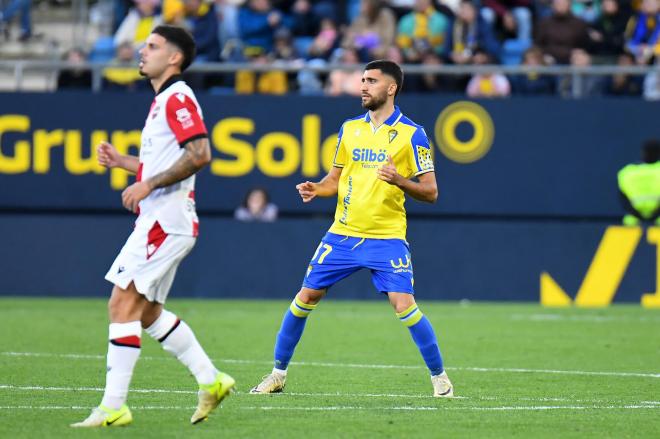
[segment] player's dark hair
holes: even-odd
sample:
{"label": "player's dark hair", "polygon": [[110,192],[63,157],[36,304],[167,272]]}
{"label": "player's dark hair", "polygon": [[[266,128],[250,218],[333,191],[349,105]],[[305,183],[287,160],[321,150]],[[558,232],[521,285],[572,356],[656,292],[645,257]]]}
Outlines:
{"label": "player's dark hair", "polygon": [[403,84],[403,74],[402,70],[398,64],[392,61],[386,60],[377,60],[369,62],[365,67],[365,70],[381,70],[382,73],[387,75],[393,78],[397,86],[397,89],[395,93],[395,97],[401,91]]}
{"label": "player's dark hair", "polygon": [[196,47],[194,39],[190,33],[190,32],[180,27],[171,25],[160,25],[153,29],[152,33],[160,35],[167,41],[177,47],[183,53],[183,61],[181,65],[181,72],[185,71],[191,64],[196,54]]}
{"label": "player's dark hair", "polygon": [[656,139],[648,139],[644,144],[642,150],[642,158],[645,163],[654,163],[660,160],[660,140]]}

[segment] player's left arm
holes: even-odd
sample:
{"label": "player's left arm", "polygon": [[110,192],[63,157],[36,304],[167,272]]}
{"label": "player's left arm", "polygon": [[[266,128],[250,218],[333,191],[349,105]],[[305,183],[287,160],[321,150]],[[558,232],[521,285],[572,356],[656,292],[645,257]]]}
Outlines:
{"label": "player's left arm", "polygon": [[168,169],[160,173],[155,175],[144,181],[135,183],[123,191],[122,196],[123,205],[127,209],[137,213],[138,203],[145,198],[155,189],[169,186],[186,179],[200,170],[210,163],[211,157],[210,143],[207,137],[197,138],[185,143],[183,155]]}
{"label": "player's left arm", "polygon": [[388,162],[382,167],[377,170],[377,174],[378,178],[388,183],[398,187],[407,194],[417,200],[430,203],[434,203],[437,199],[438,195],[437,185],[434,171],[425,172],[417,176],[418,182],[404,177],[398,173],[391,156],[388,156]]}

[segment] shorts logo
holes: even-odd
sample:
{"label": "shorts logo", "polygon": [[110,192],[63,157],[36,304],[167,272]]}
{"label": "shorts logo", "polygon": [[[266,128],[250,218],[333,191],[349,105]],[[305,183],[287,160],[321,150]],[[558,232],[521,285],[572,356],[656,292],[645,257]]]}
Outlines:
{"label": "shorts logo", "polygon": [[390,260],[390,263],[394,270],[392,271],[395,273],[408,273],[412,274],[412,269],[410,257],[409,255],[405,255],[405,262],[400,258],[398,258],[398,261]]}
{"label": "shorts logo", "polygon": [[117,273],[118,274],[120,274],[125,271],[125,267],[120,265],[118,268]]}
{"label": "shorts logo", "polygon": [[306,277],[308,277],[311,272],[313,268],[312,265],[309,265],[307,270]]}
{"label": "shorts logo", "polygon": [[188,109],[186,108],[182,108],[178,110],[175,112],[178,121],[181,125],[183,129],[191,128],[194,124],[192,117]]}

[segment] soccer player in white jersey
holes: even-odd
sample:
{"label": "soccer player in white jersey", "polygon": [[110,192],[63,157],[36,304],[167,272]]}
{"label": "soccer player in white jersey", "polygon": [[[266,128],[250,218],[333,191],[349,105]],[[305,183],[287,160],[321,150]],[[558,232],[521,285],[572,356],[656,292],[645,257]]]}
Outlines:
{"label": "soccer player in white jersey", "polygon": [[132,423],[132,415],[126,403],[132,373],[140,354],[140,343],[142,328],[187,367],[199,384],[198,405],[191,419],[192,424],[205,420],[234,387],[234,379],[216,369],[188,325],[163,307],[179,264],[194,246],[198,232],[198,219],[195,211],[194,192],[195,174],[211,161],[209,142],[200,107],[192,91],[180,76],[194,59],[195,43],[188,31],[172,26],[158,26],[153,30],[140,53],[139,72],[150,80],[156,93],[143,129],[139,157],[119,154],[112,145],[103,142],[98,149],[99,163],[108,168],[119,167],[136,174],[136,182],[122,192],[122,201],[125,208],[138,214],[134,230],[104,278],[115,284],[108,305],[110,318],[105,391],[100,405],[83,421],[72,425],[76,427],[118,426]]}

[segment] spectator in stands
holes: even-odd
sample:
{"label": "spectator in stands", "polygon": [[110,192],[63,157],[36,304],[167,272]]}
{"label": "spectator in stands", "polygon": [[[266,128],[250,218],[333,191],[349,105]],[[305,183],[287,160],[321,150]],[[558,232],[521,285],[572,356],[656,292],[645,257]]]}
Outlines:
{"label": "spectator in stands", "polygon": [[549,61],[561,64],[568,64],[571,59],[571,51],[575,48],[585,49],[588,44],[588,28],[586,23],[572,14],[570,8],[570,0],[553,0],[552,6],[553,10],[553,14],[549,17],[544,19],[538,24],[535,43],[543,51],[546,56],[550,57]]}
{"label": "spectator in stands", "polygon": [[356,49],[349,48],[341,49],[341,56],[338,61],[343,64],[354,65],[355,69],[336,69],[330,72],[325,91],[326,95],[335,96],[345,95],[354,96],[361,96],[361,90],[362,71],[359,67],[359,56]]}
{"label": "spectator in stands", "polygon": [[461,0],[458,13],[452,27],[448,44],[449,57],[454,64],[470,64],[473,60],[473,56],[477,49],[481,49],[490,55],[495,63],[499,57],[499,45],[492,32],[491,28],[484,21],[478,13],[477,6],[470,0]]}
{"label": "spectator in stands", "polygon": [[218,34],[221,53],[229,41],[240,40],[240,33],[238,20],[239,8],[243,1],[244,0],[214,0],[218,24]]}
{"label": "spectator in stands", "polygon": [[594,23],[598,19],[601,14],[601,0],[573,0],[571,9],[574,15],[579,18],[588,23]]}
{"label": "spectator in stands", "polygon": [[390,47],[394,44],[396,33],[396,18],[393,12],[388,8],[383,0],[362,0],[360,6],[360,13],[350,25],[341,44],[343,48],[349,48],[356,49],[360,56],[360,61],[366,61],[383,58]]}
{"label": "spectator in stands", "polygon": [[624,34],[628,17],[621,9],[619,4],[619,0],[603,0],[602,5],[602,12],[600,16],[589,30],[589,34],[591,42],[591,48],[590,52],[595,55],[606,57],[614,57],[623,52],[624,44]]}
{"label": "spectator in stands", "polygon": [[146,88],[147,82],[142,80],[142,78],[137,67],[137,59],[135,49],[131,42],[123,42],[116,48],[116,56],[110,63],[111,66],[107,67],[103,70],[103,78],[104,88],[114,90],[121,90],[134,91],[142,88]]}
{"label": "spectator in stands", "polygon": [[20,22],[21,32],[19,37],[19,41],[27,41],[32,35],[32,28],[30,11],[32,2],[29,0],[9,0],[5,7],[0,12],[0,35],[1,35],[8,39],[9,33],[9,24],[16,14],[20,14],[21,18]]}
{"label": "spectator in stands", "polygon": [[313,40],[308,52],[308,57],[312,59],[317,59],[328,60],[338,45],[339,41],[339,32],[335,23],[335,22],[328,18],[321,19],[321,26],[320,31]]}
{"label": "spectator in stands", "polygon": [[238,221],[253,222],[273,222],[277,220],[278,214],[278,208],[275,204],[271,203],[268,192],[263,188],[258,187],[250,190],[246,195],[241,205],[235,211],[234,216]]}
{"label": "spectator in stands", "polygon": [[311,0],[296,0],[291,8],[292,24],[292,30],[295,37],[313,37],[319,33],[320,27],[320,17],[314,13]]}
{"label": "spectator in stands", "polygon": [[[246,70],[236,71],[235,78],[235,91],[239,94],[252,94],[256,93],[261,94],[282,95],[287,93],[290,88],[290,79],[286,72],[279,70],[271,70],[260,72]],[[249,59],[251,63],[260,65],[271,64],[279,57],[280,61],[295,58],[295,53],[290,43],[291,38],[290,33],[287,28],[282,28],[277,31],[274,44],[275,49],[268,54],[255,52],[250,54]]]}
{"label": "spectator in stands", "polygon": [[90,70],[81,67],[86,61],[86,54],[81,48],[73,48],[66,52],[63,58],[67,63],[69,67],[60,71],[58,76],[57,85],[57,90],[70,89],[83,89],[90,90],[92,85],[92,74]]}
{"label": "spectator in stands", "polygon": [[218,21],[214,3],[209,3],[202,0],[184,0],[184,4],[186,23],[192,34],[196,44],[196,56],[195,61],[200,62],[213,62],[218,60],[220,51],[218,33]]}
{"label": "spectator in stands", "polygon": [[420,62],[427,52],[433,52],[438,56],[446,52],[447,34],[449,27],[449,19],[434,9],[431,0],[416,0],[412,11],[401,18],[398,23],[398,29],[397,44],[403,51],[405,61],[411,63]]}
{"label": "spectator in stands", "polygon": [[[567,98],[586,98],[600,96],[603,90],[603,82],[601,77],[590,75],[578,75],[568,74],[559,81],[559,92],[562,97]],[[591,57],[584,49],[576,48],[571,51],[570,60],[571,67],[584,68],[592,65]]]}
{"label": "spectator in stands", "polygon": [[655,66],[654,70],[647,74],[644,79],[643,86],[643,94],[645,99],[655,101],[660,99],[660,57],[656,57],[655,62]]}
{"label": "spectator in stands", "polygon": [[[475,74],[470,80],[467,87],[467,95],[472,98],[490,98],[509,97],[511,90],[509,82],[505,75],[494,71],[491,72]],[[484,50],[479,49],[475,51],[473,63],[476,65],[488,65],[493,63],[491,56]]]}
{"label": "spectator in stands", "polygon": [[134,47],[138,48],[145,43],[147,37],[156,26],[162,24],[163,20],[158,10],[159,0],[134,0],[134,6],[128,13],[120,25],[114,36],[114,42],[116,47],[125,42],[131,43]]}
{"label": "spectator in stands", "polygon": [[[611,96],[640,96],[643,88],[643,80],[641,76],[619,73],[605,79],[604,92],[605,94]],[[617,65],[623,67],[635,65],[634,57],[628,53],[619,54]]]}
{"label": "spectator in stands", "polygon": [[184,25],[185,15],[185,11],[184,0],[162,0],[161,14],[162,14],[163,21],[167,24],[182,26]]}
{"label": "spectator in stands", "polygon": [[532,34],[532,27],[531,0],[483,0],[482,3],[481,15],[484,19],[493,29],[497,29],[506,38],[514,38],[523,41],[530,41]]}
{"label": "spectator in stands", "polygon": [[660,140],[652,139],[645,142],[642,148],[642,163],[633,163],[626,166],[618,172],[617,178],[621,202],[627,213],[623,218],[623,224],[627,226],[637,226],[645,224],[660,225]]}
{"label": "spectator in stands", "polygon": [[290,27],[290,23],[287,17],[280,11],[272,7],[270,0],[248,0],[248,3],[240,9],[238,19],[241,39],[245,46],[245,54],[249,57],[268,53],[272,50],[275,30],[281,26]]}
{"label": "spectator in stands", "polygon": [[[511,83],[514,95],[551,95],[555,93],[556,86],[555,81],[553,76],[532,71],[515,75],[511,79]],[[543,53],[538,47],[532,47],[525,51],[523,58],[522,65],[532,67],[540,67],[545,65]]]}
{"label": "spectator in stands", "polygon": [[660,53],[660,6],[658,0],[644,0],[641,7],[640,12],[631,17],[626,32],[626,49],[634,55],[638,64],[648,64],[654,55]]}

